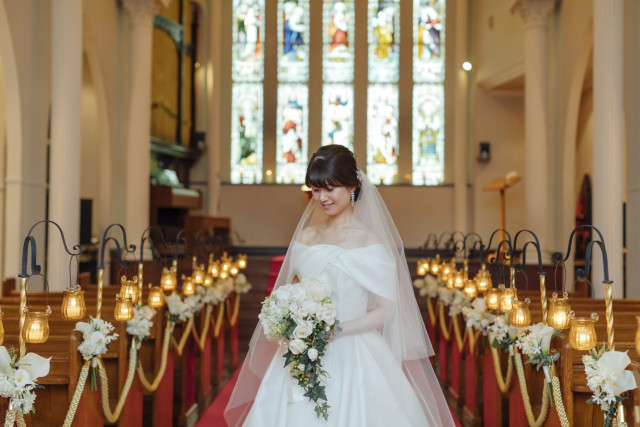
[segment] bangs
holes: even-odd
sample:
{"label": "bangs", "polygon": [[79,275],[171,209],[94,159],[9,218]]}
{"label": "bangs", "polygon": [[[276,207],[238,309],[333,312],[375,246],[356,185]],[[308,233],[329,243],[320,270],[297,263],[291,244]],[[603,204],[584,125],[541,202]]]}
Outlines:
{"label": "bangs", "polygon": [[332,167],[325,161],[321,162],[317,160],[311,164],[307,171],[307,174],[305,180],[305,184],[309,187],[323,188],[344,186],[345,184],[338,181],[337,177],[336,177]]}

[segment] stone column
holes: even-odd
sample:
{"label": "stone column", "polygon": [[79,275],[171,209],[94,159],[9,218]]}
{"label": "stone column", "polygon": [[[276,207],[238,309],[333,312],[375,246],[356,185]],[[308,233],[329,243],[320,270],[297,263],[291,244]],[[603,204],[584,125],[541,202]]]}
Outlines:
{"label": "stone column", "polygon": [[168,4],[171,0],[124,0],[123,3],[129,14],[131,31],[130,61],[131,65],[130,82],[128,127],[125,170],[126,176],[125,217],[124,225],[129,239],[136,241],[148,226],[149,217],[150,171],[149,167],[150,161],[151,80],[152,60],[152,34],[154,17],[160,8]]}
{"label": "stone column", "polygon": [[517,10],[523,18],[525,25],[525,148],[525,171],[524,175],[526,220],[526,227],[537,234],[545,257],[548,261],[550,252],[550,229],[551,219],[549,215],[548,157],[548,143],[546,113],[547,31],[547,19],[557,0],[518,0],[512,10]]}
{"label": "stone column", "polygon": [[[614,298],[623,298],[623,152],[624,148],[623,73],[623,0],[594,0],[594,50],[593,97],[594,101],[593,122],[593,225],[602,232],[607,247],[610,280],[614,280],[613,293]],[[594,248],[594,267],[591,281],[599,298],[604,297],[603,274],[600,251]],[[630,115],[627,120],[634,120]],[[637,221],[632,216],[631,221]]]}
{"label": "stone column", "polygon": [[466,1],[455,2],[455,35],[456,39],[455,46],[455,99],[454,120],[456,124],[454,131],[454,229],[466,233],[468,232],[468,202],[467,177],[468,163],[467,144],[468,140],[467,135],[468,88],[471,71],[466,71],[461,68],[463,62],[470,60],[468,56],[468,6]]}
{"label": "stone column", "polygon": [[[58,223],[64,232],[66,241],[69,248],[79,243],[80,213],[80,179],[81,121],[82,58],[82,0],[66,0],[62,2],[53,2],[51,9],[51,37],[52,60],[51,79],[52,83],[51,118],[49,197],[49,219]],[[69,256],[64,250],[57,227],[49,226],[47,272],[49,286],[51,291],[60,291],[70,284],[69,269]],[[73,274],[77,273],[74,266]]]}

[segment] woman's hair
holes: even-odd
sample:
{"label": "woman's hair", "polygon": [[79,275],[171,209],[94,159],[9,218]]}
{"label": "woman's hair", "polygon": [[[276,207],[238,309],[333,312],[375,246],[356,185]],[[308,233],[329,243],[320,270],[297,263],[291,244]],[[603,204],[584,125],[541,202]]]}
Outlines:
{"label": "woman's hair", "polygon": [[328,186],[335,187],[355,187],[355,199],[357,200],[359,196],[361,188],[361,184],[358,175],[358,167],[353,153],[347,148],[341,145],[334,144],[322,147],[313,154],[309,162],[306,174],[305,183],[308,187],[327,188]]}

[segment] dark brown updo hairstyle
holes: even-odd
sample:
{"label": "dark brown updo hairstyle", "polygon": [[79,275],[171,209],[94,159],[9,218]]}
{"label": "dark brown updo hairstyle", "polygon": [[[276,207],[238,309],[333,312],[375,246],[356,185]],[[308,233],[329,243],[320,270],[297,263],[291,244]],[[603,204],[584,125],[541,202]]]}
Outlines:
{"label": "dark brown updo hairstyle", "polygon": [[358,200],[361,189],[361,184],[358,178],[358,167],[353,153],[347,148],[341,145],[334,144],[323,146],[314,153],[309,162],[306,174],[305,183],[308,187],[324,188],[333,187],[355,187],[355,199]]}

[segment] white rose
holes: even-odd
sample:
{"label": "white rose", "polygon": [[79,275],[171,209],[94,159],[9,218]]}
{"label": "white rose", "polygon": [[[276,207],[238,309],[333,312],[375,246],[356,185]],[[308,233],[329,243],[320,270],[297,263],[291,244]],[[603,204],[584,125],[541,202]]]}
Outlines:
{"label": "white rose", "polygon": [[280,287],[273,291],[272,296],[273,296],[279,301],[283,302],[287,302],[290,298],[290,286],[288,285],[283,285],[285,286],[280,286]]}
{"label": "white rose", "polygon": [[300,354],[304,352],[307,348],[308,347],[306,343],[302,340],[298,339],[294,339],[289,342],[289,350],[294,354]]}
{"label": "white rose", "polygon": [[309,359],[313,361],[317,359],[318,355],[318,351],[314,348],[310,348],[307,353]]}
{"label": "white rose", "polygon": [[308,337],[313,331],[312,323],[302,320],[296,322],[297,325],[293,333],[294,337],[299,339],[303,339]]}
{"label": "white rose", "polygon": [[319,321],[324,321],[328,325],[333,325],[335,322],[336,311],[334,306],[332,304],[328,304],[323,306],[316,312],[316,316]]}

